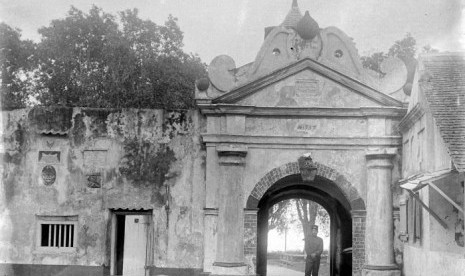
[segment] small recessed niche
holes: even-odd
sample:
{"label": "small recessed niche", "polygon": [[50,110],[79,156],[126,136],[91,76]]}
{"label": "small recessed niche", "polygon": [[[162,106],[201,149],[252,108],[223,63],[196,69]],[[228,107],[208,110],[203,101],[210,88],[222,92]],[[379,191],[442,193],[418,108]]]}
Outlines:
{"label": "small recessed niche", "polygon": [[276,56],[280,55],[281,52],[280,51],[278,48],[274,48],[272,52],[272,54]]}
{"label": "small recessed niche", "polygon": [[339,49],[334,52],[334,56],[337,58],[341,58],[343,55],[343,51]]}

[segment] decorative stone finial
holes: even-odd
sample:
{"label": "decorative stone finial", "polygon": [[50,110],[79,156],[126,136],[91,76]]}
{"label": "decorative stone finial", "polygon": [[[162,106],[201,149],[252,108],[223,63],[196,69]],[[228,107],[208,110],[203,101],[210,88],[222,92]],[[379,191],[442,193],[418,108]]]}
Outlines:
{"label": "decorative stone finial", "polygon": [[317,36],[320,30],[319,31],[319,26],[317,22],[310,16],[308,11],[306,11],[304,16],[303,17],[297,24],[296,28],[295,28],[297,32],[303,39],[307,40],[311,40],[316,36]]}
{"label": "decorative stone finial", "polygon": [[205,78],[201,78],[196,81],[196,85],[198,90],[200,91],[204,91],[207,90],[210,84],[210,80],[208,78],[204,77]]}
{"label": "decorative stone finial", "polygon": [[299,9],[298,5],[297,0],[293,0],[292,4],[291,9],[288,13],[286,17],[282,23],[281,26],[283,26],[287,28],[294,28],[296,27],[298,22],[302,19],[302,15]]}

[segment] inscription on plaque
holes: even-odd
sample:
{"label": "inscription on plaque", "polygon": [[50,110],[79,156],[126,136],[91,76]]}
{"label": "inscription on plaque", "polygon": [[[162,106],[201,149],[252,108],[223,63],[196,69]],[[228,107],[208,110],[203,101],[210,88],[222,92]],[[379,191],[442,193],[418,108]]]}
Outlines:
{"label": "inscription on plaque", "polygon": [[309,99],[320,95],[319,83],[318,80],[314,79],[296,79],[296,97],[301,98],[307,98]]}
{"label": "inscription on plaque", "polygon": [[87,172],[92,174],[95,173],[99,173],[101,169],[105,167],[106,166],[107,158],[107,150],[85,150],[83,153],[83,157],[84,167]]}
{"label": "inscription on plaque", "polygon": [[297,125],[296,123],[295,130],[296,132],[300,132],[308,134],[309,133],[313,133],[314,131],[318,129],[319,125],[315,123],[316,124],[302,123],[298,123]]}
{"label": "inscription on plaque", "polygon": [[61,153],[60,151],[39,151],[38,160],[39,163],[50,164],[58,164],[60,163]]}

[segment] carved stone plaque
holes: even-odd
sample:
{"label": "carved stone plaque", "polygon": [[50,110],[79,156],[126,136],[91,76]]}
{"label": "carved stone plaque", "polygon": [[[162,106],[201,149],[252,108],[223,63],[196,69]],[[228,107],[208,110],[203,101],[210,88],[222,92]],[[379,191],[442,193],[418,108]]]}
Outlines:
{"label": "carved stone plaque", "polygon": [[101,186],[102,178],[100,173],[94,173],[96,174],[91,174],[87,175],[87,186],[90,188],[101,188]]}
{"label": "carved stone plaque", "polygon": [[320,94],[319,84],[318,80],[314,79],[296,79],[296,97],[299,98],[310,98],[321,95]]}
{"label": "carved stone plaque", "polygon": [[94,173],[98,173],[106,166],[107,158],[107,150],[85,150],[83,153],[83,157],[84,167],[86,171],[87,172],[92,174]]}
{"label": "carved stone plaque", "polygon": [[56,171],[54,167],[50,165],[47,165],[43,167],[42,172],[42,179],[44,183],[44,184],[48,186],[53,184],[55,182],[56,178]]}
{"label": "carved stone plaque", "polygon": [[61,159],[61,152],[59,151],[39,151],[38,159],[39,163],[50,164],[59,164]]}

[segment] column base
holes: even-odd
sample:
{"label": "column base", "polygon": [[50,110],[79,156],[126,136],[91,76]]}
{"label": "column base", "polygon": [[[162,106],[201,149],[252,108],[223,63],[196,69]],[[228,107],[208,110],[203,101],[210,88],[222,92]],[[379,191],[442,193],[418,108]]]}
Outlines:
{"label": "column base", "polygon": [[402,272],[398,269],[397,265],[384,265],[386,266],[380,265],[365,265],[365,266],[362,270],[362,276],[400,276]]}

